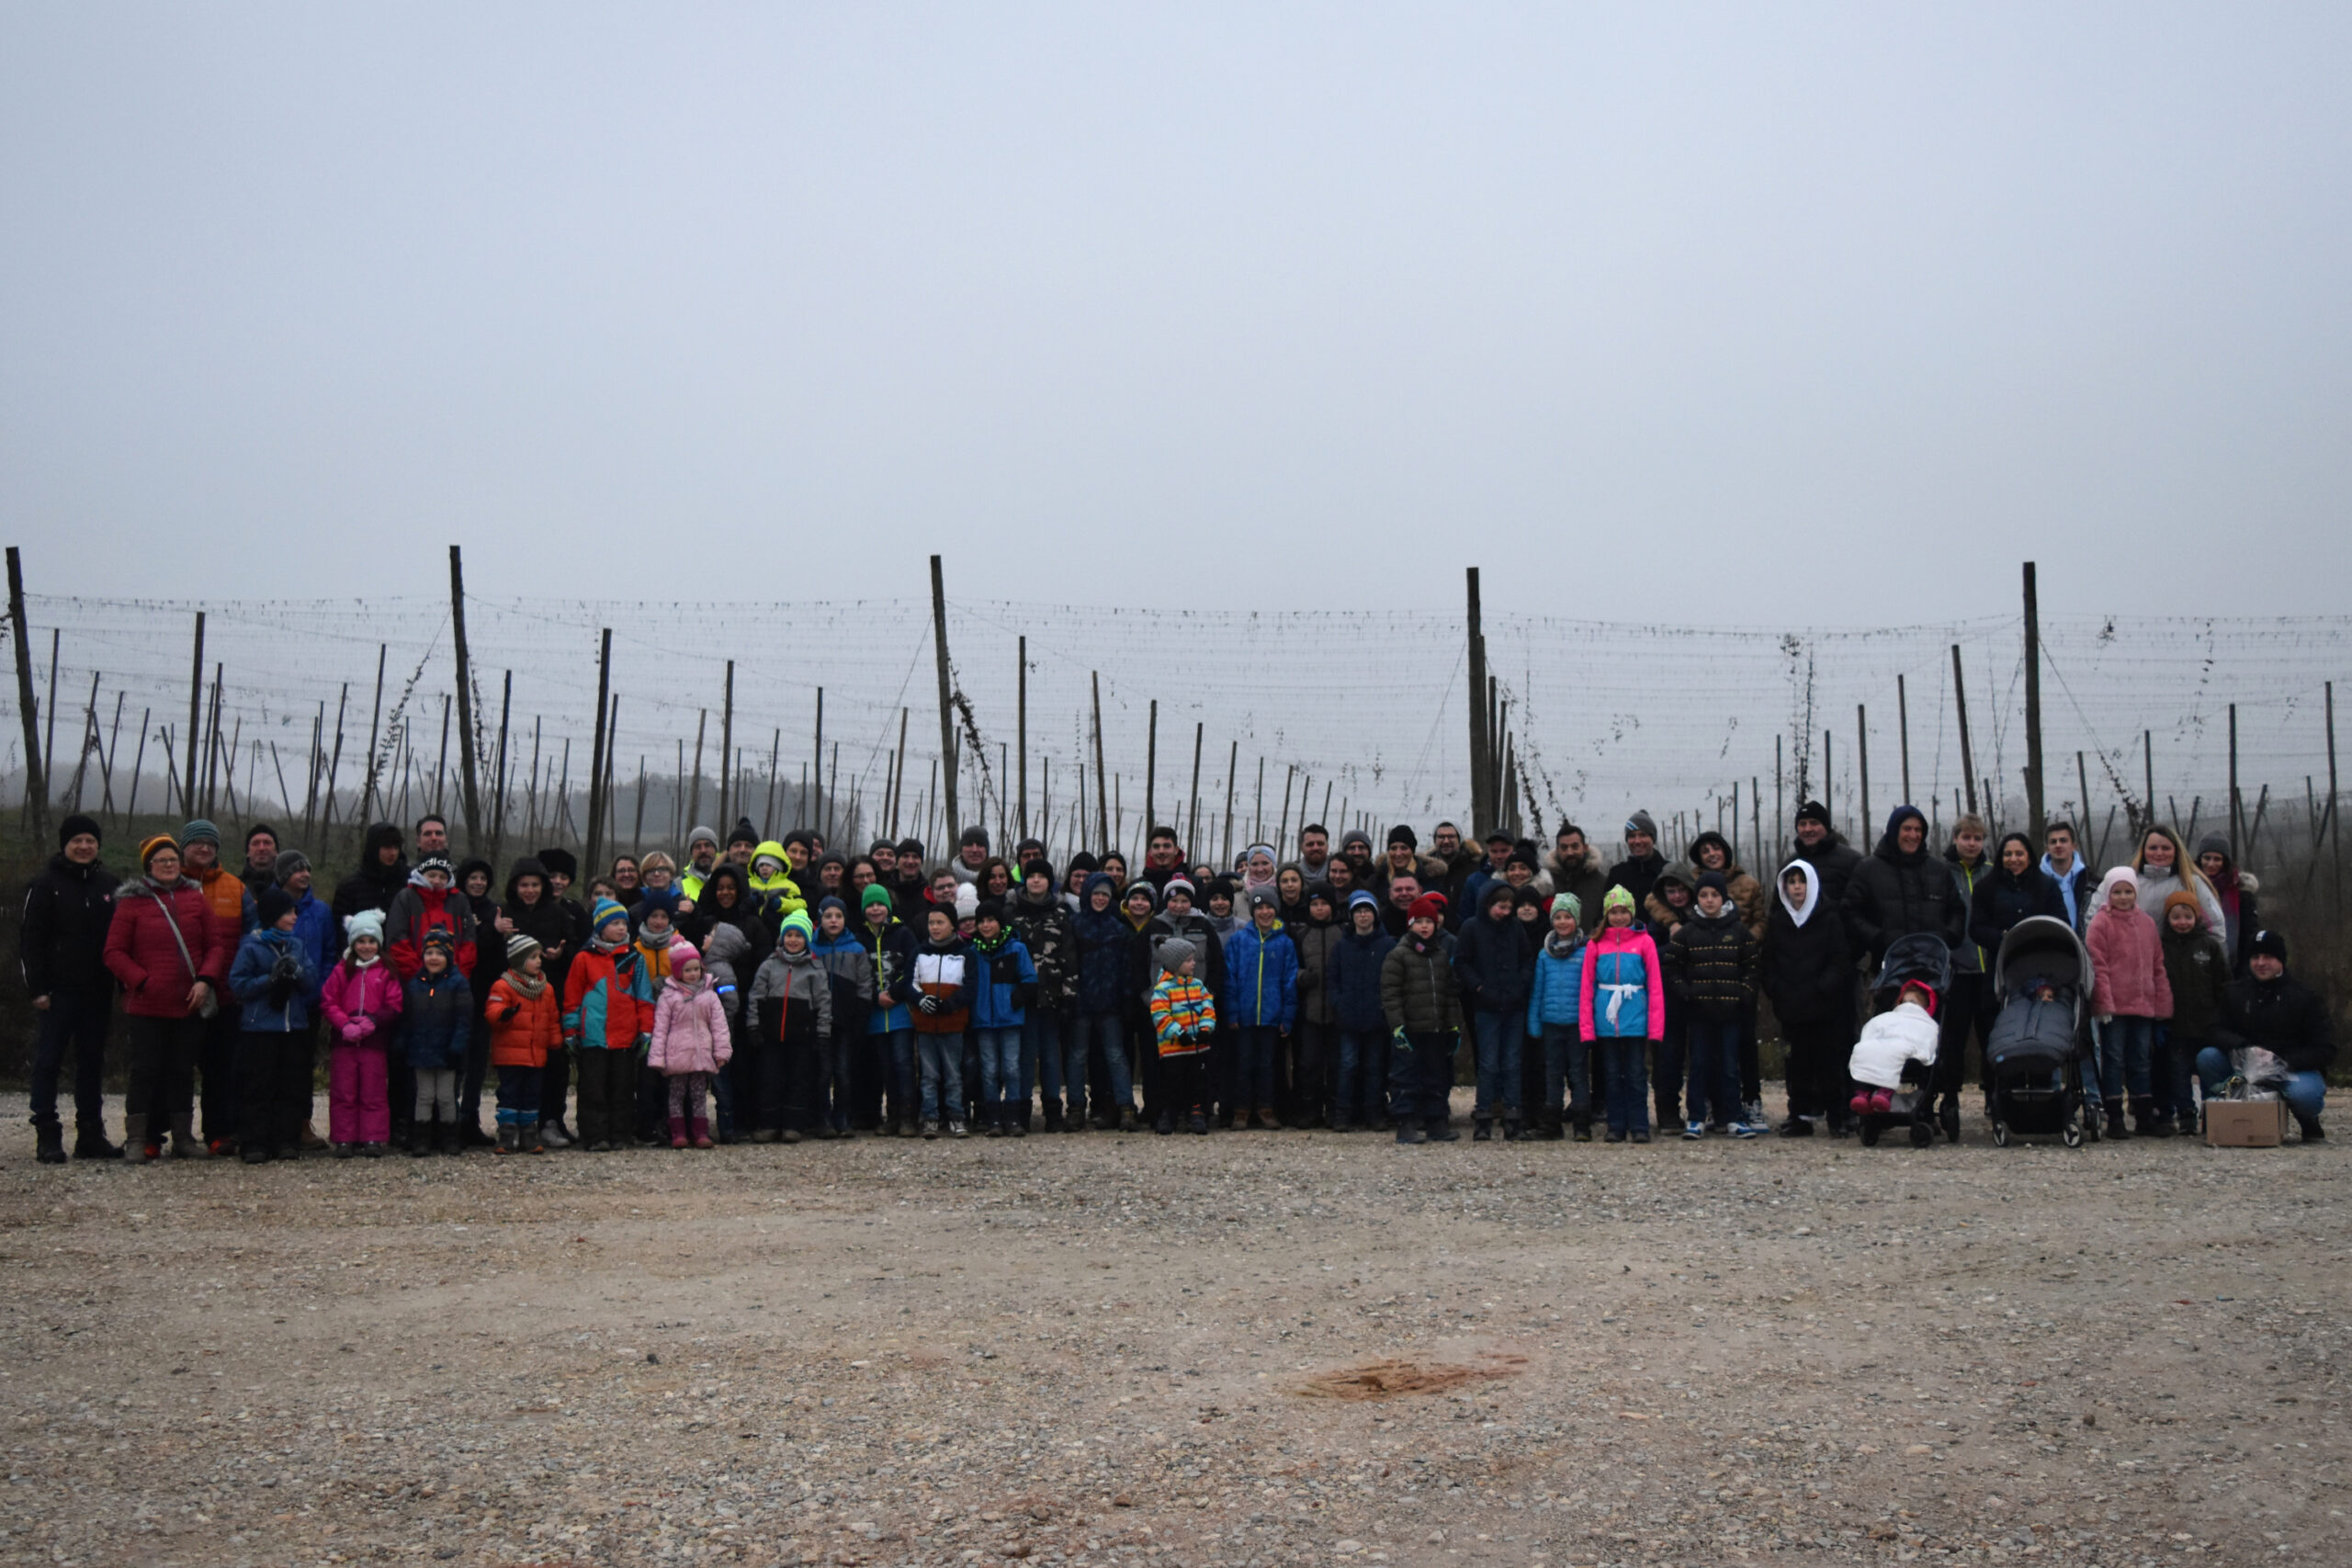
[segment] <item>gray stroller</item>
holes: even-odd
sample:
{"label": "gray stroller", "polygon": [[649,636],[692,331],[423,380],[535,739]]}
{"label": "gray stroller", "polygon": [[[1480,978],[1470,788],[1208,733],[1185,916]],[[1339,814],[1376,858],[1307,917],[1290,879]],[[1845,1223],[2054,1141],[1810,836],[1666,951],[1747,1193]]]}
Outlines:
{"label": "gray stroller", "polygon": [[2058,1135],[2067,1147],[2080,1147],[2086,1134],[2083,1117],[2082,1041],[2093,987],[2092,964],[2082,940],[2064,920],[2037,915],[2021,920],[2004,936],[1993,974],[1999,1008],[1985,1047],[1990,1078],[1989,1110],[1995,1144],[2006,1147],[2014,1134]]}

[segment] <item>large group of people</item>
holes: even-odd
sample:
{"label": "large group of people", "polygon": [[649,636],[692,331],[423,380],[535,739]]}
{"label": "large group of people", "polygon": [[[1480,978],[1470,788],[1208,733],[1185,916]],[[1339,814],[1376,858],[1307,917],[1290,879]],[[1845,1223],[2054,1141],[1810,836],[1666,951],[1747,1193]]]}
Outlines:
{"label": "large group of people", "polygon": [[[2127,861],[2095,879],[2069,824],[2052,823],[2041,845],[1962,816],[1939,847],[1918,809],[1899,807],[1865,853],[1806,803],[1784,863],[1757,878],[1721,833],[1701,832],[1672,864],[1646,812],[1627,819],[1614,864],[1571,823],[1551,843],[1397,825],[1385,841],[1306,825],[1289,855],[1259,842],[1224,868],[1187,857],[1173,829],[1152,828],[1138,866],[1115,851],[1053,863],[1035,840],[1001,857],[975,827],[937,863],[911,839],[843,855],[810,831],[692,829],[680,854],[623,855],[589,878],[560,846],[510,863],[455,857],[444,818],[368,828],[356,868],[329,889],[267,823],[250,828],[235,871],[210,821],[147,838],[120,882],[102,864],[100,824],[76,814],[28,893],[21,938],[25,982],[40,1018],[31,1092],[40,1160],[68,1159],[57,1100],[64,1060],[74,1058],[74,1158],[359,1156],[789,1143],[875,1134],[910,1137],[1309,1128],[1393,1133],[1399,1145],[1456,1140],[1450,1098],[1466,1052],[1474,1140],[1754,1137],[1765,1132],[1759,1032],[1769,1024],[1785,1046],[1786,1136],[1847,1135],[1905,1083],[1948,1136],[1959,1137],[1972,1043],[1984,1077],[1995,957],[2013,926],[2041,916],[2078,932],[2094,969],[2083,1094],[2094,1135],[2177,1134],[2261,1052],[2306,1141],[2319,1140],[2333,1035],[2324,1002],[2295,978],[2225,840],[2148,829]],[[1950,969],[1875,1004],[1867,981],[1898,942],[1933,936]],[[129,1057],[124,1142],[107,1138],[100,1085],[118,998]],[[315,1093],[322,1036],[328,1074],[323,1136]]]}

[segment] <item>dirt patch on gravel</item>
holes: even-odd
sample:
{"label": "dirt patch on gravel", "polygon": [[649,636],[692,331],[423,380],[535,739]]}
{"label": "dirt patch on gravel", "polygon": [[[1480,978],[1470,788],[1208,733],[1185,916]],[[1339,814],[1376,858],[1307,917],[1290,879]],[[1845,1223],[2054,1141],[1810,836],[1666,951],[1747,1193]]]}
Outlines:
{"label": "dirt patch on gravel", "polygon": [[1408,1395],[1439,1393],[1474,1383],[1496,1381],[1515,1375],[1526,1366],[1525,1357],[1490,1357],[1475,1365],[1423,1364],[1403,1359],[1385,1359],[1310,1377],[1292,1390],[1302,1397],[1355,1401],[1380,1400]]}

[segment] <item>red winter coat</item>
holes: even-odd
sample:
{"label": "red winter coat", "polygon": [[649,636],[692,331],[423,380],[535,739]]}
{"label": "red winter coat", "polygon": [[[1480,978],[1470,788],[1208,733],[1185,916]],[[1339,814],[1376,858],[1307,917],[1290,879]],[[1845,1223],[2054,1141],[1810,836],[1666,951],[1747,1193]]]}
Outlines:
{"label": "red winter coat", "polygon": [[2144,911],[2135,908],[2124,912],[2104,906],[2094,914],[2085,941],[2093,960],[2095,981],[2093,998],[2096,1012],[2102,1017],[2117,1016],[2169,1019],[2174,1008],[2158,926]]}
{"label": "red winter coat", "polygon": [[[184,878],[166,889],[141,876],[119,888],[103,954],[107,967],[123,986],[125,1013],[133,1016],[174,1018],[188,1015],[187,994],[196,978],[210,980],[218,996],[233,950],[233,942],[225,946],[201,886]],[[180,941],[173,935],[175,922]]]}

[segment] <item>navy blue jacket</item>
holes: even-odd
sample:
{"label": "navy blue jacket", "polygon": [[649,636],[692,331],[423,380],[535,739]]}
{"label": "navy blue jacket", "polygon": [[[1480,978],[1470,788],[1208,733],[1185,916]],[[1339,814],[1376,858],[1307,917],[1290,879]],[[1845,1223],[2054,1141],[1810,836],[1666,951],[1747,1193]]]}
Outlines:
{"label": "navy blue jacket", "polygon": [[405,983],[400,1029],[410,1068],[416,1071],[435,1071],[462,1067],[469,1043],[472,1017],[472,990],[464,975],[452,966],[436,978],[424,973]]}
{"label": "navy blue jacket", "polygon": [[1381,968],[1396,939],[1377,927],[1369,937],[1359,936],[1351,926],[1335,944],[1326,974],[1325,989],[1332,1000],[1339,1028],[1351,1032],[1385,1034],[1388,1031],[1381,993]]}

